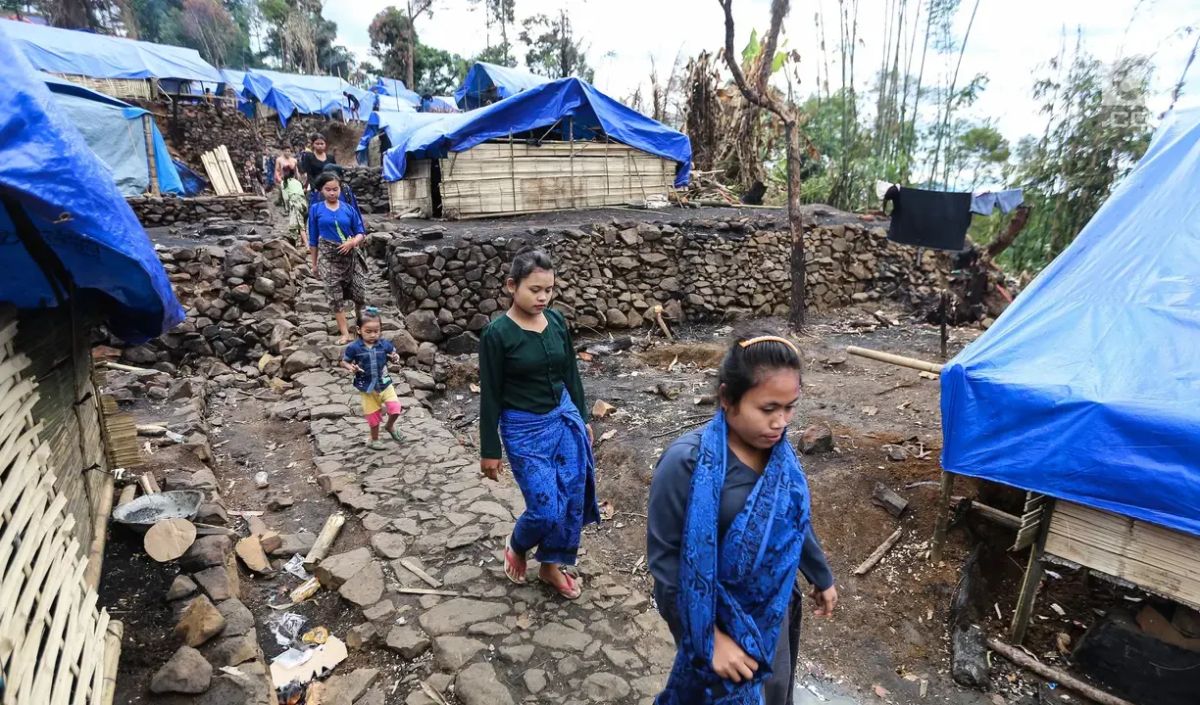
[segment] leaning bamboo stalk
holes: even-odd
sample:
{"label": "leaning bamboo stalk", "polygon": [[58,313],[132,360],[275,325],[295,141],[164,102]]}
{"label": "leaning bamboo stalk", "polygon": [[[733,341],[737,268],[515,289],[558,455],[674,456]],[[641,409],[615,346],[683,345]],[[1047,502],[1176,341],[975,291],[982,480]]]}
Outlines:
{"label": "leaning bamboo stalk", "polygon": [[102,687],[103,689],[100,702],[104,705],[113,705],[115,696],[117,674],[124,627],[122,622],[118,620],[111,620],[108,624],[105,639],[105,644]]}
{"label": "leaning bamboo stalk", "polygon": [[312,570],[329,552],[337,536],[345,522],[345,515],[339,511],[328,517],[317,537],[312,547],[304,561],[305,570]]}
{"label": "leaning bamboo stalk", "polygon": [[987,640],[987,646],[1015,664],[1025,668],[1048,680],[1058,683],[1079,693],[1101,705],[1133,705],[1130,702],[1100,690],[1060,670],[1046,665],[1025,653],[992,637]]}
{"label": "leaning bamboo stalk", "polygon": [[943,369],[943,365],[903,356],[854,346],[847,346],[846,353],[891,364],[936,374],[940,374]]}
{"label": "leaning bamboo stalk", "polygon": [[97,589],[100,582],[108,519],[113,507],[115,484],[114,477],[104,472],[105,479],[101,487],[93,519],[92,536],[84,577],[85,582],[91,589]]}

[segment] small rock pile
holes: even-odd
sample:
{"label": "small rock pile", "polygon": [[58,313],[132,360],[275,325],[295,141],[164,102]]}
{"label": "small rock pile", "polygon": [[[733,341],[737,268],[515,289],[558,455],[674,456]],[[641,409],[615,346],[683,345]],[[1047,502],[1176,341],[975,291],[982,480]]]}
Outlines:
{"label": "small rock pile", "polygon": [[180,105],[177,110],[158,104],[151,105],[157,110],[151,110],[163,135],[177,151],[182,159],[202,174],[200,154],[224,145],[228,150],[244,189],[254,182],[254,174],[245,168],[247,161],[256,162],[268,149],[268,142],[256,123],[238,111],[228,101],[215,104]]}
{"label": "small rock pile", "polygon": [[[539,245],[554,258],[559,285],[556,304],[578,327],[620,329],[653,325],[653,308],[661,305],[667,318],[676,321],[706,321],[757,316],[787,316],[790,293],[790,236],[778,218],[745,218],[734,221],[685,220],[677,223],[614,222],[553,230],[537,229],[513,238],[466,235],[443,244],[424,246],[418,239],[399,237],[389,240],[388,260],[393,296],[406,315],[408,328],[419,341],[444,344],[449,352],[473,352],[478,332],[511,304],[502,288],[512,255],[528,245]],[[810,226],[806,238],[808,307],[817,311],[882,299],[911,299],[916,292],[932,292],[948,264],[945,256],[926,254],[919,266],[914,265],[915,251],[887,242],[885,228],[865,222]]]}
{"label": "small rock pile", "polygon": [[214,217],[255,222],[267,222],[272,218],[266,197],[254,195],[226,196],[205,196],[185,198],[166,195],[129,197],[127,201],[144,227],[166,226],[184,223],[199,223]]}
{"label": "small rock pile", "polygon": [[382,178],[382,167],[357,167],[345,170],[346,177],[358,201],[360,208],[364,213],[383,214],[389,212],[389,204],[387,187]]}

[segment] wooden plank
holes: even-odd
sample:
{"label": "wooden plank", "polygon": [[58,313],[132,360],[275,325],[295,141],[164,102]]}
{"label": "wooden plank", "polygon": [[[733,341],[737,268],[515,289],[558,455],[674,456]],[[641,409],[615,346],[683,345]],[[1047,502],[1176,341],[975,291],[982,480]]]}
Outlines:
{"label": "wooden plank", "polygon": [[[1044,571],[1042,559],[1050,526],[1049,518],[1053,511],[1044,514],[1040,522],[1038,535],[1030,549],[1026,568],[1011,625],[1011,638],[1018,645],[1022,643],[1029,625],[1036,596]],[[1047,509],[1053,508],[1053,503],[1045,505]]]}
{"label": "wooden plank", "polygon": [[1063,502],[1053,513],[1046,550],[1054,555],[1131,582],[1146,590],[1200,609],[1200,538],[1101,510]]}
{"label": "wooden plank", "polygon": [[245,193],[241,185],[237,174],[237,170],[226,146],[222,144],[218,147],[218,151],[226,166],[228,173],[231,178],[230,182],[237,193]]}

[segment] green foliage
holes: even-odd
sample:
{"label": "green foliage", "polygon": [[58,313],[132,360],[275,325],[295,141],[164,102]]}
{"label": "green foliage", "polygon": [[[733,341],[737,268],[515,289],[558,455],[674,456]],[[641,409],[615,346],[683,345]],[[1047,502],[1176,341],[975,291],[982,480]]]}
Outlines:
{"label": "green foliage", "polygon": [[594,70],[588,66],[583,40],[576,40],[567,11],[561,9],[557,18],[551,18],[543,13],[524,19],[520,39],[529,47],[524,62],[532,72],[554,79],[577,76],[589,82],[594,80]]}
{"label": "green foliage", "polygon": [[418,43],[414,63],[414,76],[415,90],[423,95],[444,95],[452,93],[465,77],[469,65],[461,56],[430,46]]}
{"label": "green foliage", "polygon": [[406,76],[408,58],[407,45],[409,40],[410,20],[406,14],[394,6],[390,6],[379,12],[374,18],[369,26],[368,31],[373,55],[380,60],[380,67],[384,75],[400,78]]}

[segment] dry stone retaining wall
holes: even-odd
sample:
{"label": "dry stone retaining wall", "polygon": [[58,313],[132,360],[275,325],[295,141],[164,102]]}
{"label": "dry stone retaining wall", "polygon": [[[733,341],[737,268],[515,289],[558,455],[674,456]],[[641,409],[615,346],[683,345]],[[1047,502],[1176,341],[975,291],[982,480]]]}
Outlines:
{"label": "dry stone retaining wall", "polygon": [[[471,352],[478,332],[510,305],[502,286],[513,254],[530,244],[544,248],[556,262],[559,287],[556,304],[579,328],[604,329],[637,328],[653,324],[653,307],[662,305],[669,320],[703,321],[755,316],[787,316],[790,291],[790,236],[782,222],[770,219],[730,221],[688,221],[656,224],[627,222],[600,223],[578,228],[537,231],[511,238],[463,237],[433,245],[397,238],[389,242],[388,261],[393,294],[407,321],[407,328],[418,340],[444,344],[450,352]],[[885,228],[870,222],[810,226],[806,236],[808,307],[816,311],[885,298],[907,298],[932,292],[948,263],[943,256],[926,254],[921,265],[914,264],[914,251],[887,242]]]}
{"label": "dry stone retaining wall", "polygon": [[271,219],[267,198],[255,195],[238,196],[179,198],[172,196],[152,196],[130,197],[127,201],[144,227],[154,227],[174,225],[180,223],[200,223],[212,218],[265,222]]}
{"label": "dry stone retaining wall", "polygon": [[382,180],[382,167],[357,167],[346,169],[346,179],[353,190],[363,213],[382,214],[389,212],[389,201],[386,183]]}

